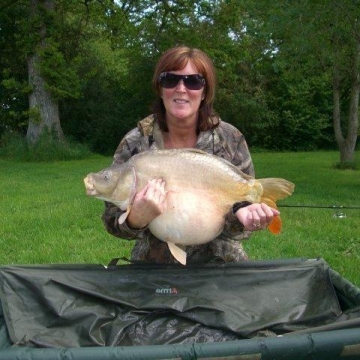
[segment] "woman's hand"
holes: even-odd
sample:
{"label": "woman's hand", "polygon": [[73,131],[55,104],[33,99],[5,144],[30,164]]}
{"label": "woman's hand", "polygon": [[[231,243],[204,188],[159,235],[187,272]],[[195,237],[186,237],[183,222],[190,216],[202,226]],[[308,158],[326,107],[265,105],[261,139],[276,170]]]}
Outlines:
{"label": "woman's hand", "polygon": [[161,214],[165,209],[166,204],[165,201],[166,198],[165,183],[162,179],[153,179],[140,191],[136,195],[129,214],[127,219],[127,223],[130,228],[142,228],[149,224],[153,219]]}
{"label": "woman's hand", "polygon": [[239,221],[244,225],[244,229],[251,231],[261,230],[267,228],[272,221],[274,217],[279,215],[281,213],[277,210],[263,203],[257,204],[259,203],[255,203],[248,206],[239,209],[235,214]]}

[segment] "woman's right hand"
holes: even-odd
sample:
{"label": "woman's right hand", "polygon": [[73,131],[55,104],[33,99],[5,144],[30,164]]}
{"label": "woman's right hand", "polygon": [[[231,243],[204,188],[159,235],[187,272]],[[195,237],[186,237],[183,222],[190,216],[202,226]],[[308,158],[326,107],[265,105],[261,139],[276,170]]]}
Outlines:
{"label": "woman's right hand", "polygon": [[145,187],[140,191],[136,194],[129,214],[126,220],[129,227],[135,229],[139,229],[143,228],[149,224],[152,220],[158,216],[165,210],[166,204],[166,199],[165,182],[161,179],[154,179],[149,181]]}

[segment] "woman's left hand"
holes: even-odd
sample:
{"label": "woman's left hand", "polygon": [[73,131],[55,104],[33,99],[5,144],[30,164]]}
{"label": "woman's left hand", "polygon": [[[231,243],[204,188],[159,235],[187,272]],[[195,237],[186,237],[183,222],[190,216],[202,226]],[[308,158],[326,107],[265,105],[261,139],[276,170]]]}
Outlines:
{"label": "woman's left hand", "polygon": [[235,214],[238,219],[244,226],[244,230],[254,231],[261,230],[267,228],[272,221],[274,217],[278,216],[281,213],[277,210],[263,203],[255,203],[248,206],[239,209]]}

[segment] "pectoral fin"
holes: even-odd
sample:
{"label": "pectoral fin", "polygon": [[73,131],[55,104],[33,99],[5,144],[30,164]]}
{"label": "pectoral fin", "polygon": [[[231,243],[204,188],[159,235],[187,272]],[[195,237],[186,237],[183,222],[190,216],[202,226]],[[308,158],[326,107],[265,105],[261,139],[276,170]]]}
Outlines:
{"label": "pectoral fin", "polygon": [[129,198],[125,201],[118,205],[122,211],[126,210],[126,212],[122,214],[119,218],[118,222],[120,224],[124,223],[129,214],[131,210],[132,205],[137,192],[137,178],[135,169],[134,167],[132,168],[133,172],[133,182],[132,186],[130,190]]}
{"label": "pectoral fin", "polygon": [[186,265],[186,259],[187,255],[185,251],[175,244],[170,242],[167,243],[170,251],[174,258],[178,261],[183,265]]}
{"label": "pectoral fin", "polygon": [[124,223],[128,216],[130,212],[131,208],[131,206],[128,206],[126,210],[126,212],[125,212],[120,216],[118,221],[120,225],[121,224]]}

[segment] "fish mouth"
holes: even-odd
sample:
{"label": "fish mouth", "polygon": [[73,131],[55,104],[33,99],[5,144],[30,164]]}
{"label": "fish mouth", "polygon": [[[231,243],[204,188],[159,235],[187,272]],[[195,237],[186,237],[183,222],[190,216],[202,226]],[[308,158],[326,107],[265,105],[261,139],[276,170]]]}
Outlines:
{"label": "fish mouth", "polygon": [[84,182],[86,190],[86,194],[89,196],[94,196],[98,195],[98,193],[94,186],[94,184],[92,179],[89,175],[84,178]]}

